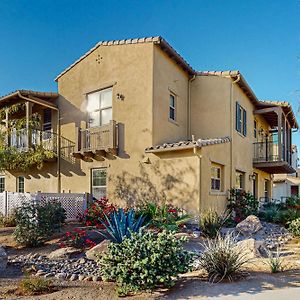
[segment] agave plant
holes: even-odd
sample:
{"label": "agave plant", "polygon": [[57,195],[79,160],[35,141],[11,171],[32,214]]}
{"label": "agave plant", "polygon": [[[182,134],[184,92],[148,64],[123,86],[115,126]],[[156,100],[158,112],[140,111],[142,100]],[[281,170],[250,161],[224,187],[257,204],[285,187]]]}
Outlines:
{"label": "agave plant", "polygon": [[147,224],[145,226],[145,217],[141,214],[136,220],[135,214],[135,210],[131,209],[125,212],[123,208],[120,208],[116,211],[115,211],[108,216],[104,213],[104,219],[102,223],[106,230],[98,231],[103,237],[110,240],[114,243],[121,243],[125,237],[131,237],[132,232],[139,233]]}

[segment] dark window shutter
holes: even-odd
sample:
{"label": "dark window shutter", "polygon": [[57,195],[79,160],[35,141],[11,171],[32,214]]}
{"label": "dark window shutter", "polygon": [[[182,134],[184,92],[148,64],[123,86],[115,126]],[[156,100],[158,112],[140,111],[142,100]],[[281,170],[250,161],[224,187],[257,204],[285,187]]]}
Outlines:
{"label": "dark window shutter", "polygon": [[246,136],[247,134],[247,114],[246,110],[243,110],[243,135]]}
{"label": "dark window shutter", "polygon": [[239,111],[239,105],[237,101],[236,103],[236,119],[235,117],[236,121],[236,130],[239,131],[239,123],[240,125],[239,120],[239,113],[240,109]]}

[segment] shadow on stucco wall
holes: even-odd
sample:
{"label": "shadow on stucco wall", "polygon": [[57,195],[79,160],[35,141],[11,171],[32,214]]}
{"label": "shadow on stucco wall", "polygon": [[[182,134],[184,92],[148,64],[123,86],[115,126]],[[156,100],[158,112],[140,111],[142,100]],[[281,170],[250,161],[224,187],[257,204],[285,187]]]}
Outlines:
{"label": "shadow on stucco wall", "polygon": [[123,171],[119,174],[108,179],[113,182],[114,190],[113,194],[115,199],[124,203],[129,206],[132,206],[147,201],[158,203],[168,202],[181,207],[190,211],[196,209],[198,201],[197,176],[195,168],[187,163],[184,167],[178,168],[175,163],[170,160],[166,161],[159,161],[149,164],[139,163],[139,175],[134,175],[127,171]]}

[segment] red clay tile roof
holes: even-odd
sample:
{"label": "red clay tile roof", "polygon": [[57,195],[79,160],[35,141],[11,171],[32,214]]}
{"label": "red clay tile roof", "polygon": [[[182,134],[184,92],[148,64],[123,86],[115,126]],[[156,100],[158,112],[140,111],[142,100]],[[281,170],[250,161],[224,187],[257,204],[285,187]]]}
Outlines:
{"label": "red clay tile roof", "polygon": [[199,148],[210,145],[220,144],[230,142],[230,138],[228,137],[222,137],[224,138],[203,139],[199,139],[196,141],[183,141],[172,143],[165,143],[160,145],[148,147],[145,150],[146,153],[153,153],[166,151],[181,150],[191,149],[196,147]]}

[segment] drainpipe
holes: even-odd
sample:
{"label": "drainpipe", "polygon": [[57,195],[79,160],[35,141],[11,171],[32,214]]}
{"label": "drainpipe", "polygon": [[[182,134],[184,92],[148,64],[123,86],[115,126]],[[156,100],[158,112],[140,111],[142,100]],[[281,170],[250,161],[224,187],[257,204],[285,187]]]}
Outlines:
{"label": "drainpipe", "polygon": [[188,141],[190,139],[191,135],[191,83],[196,79],[196,75],[194,73],[193,77],[188,80],[188,119],[187,117],[188,121],[187,136]]}
{"label": "drainpipe", "polygon": [[[198,157],[198,161],[199,179],[198,185],[199,191],[199,197],[198,204],[199,214],[200,216],[201,207],[201,203],[202,187],[201,189],[202,183],[202,155],[198,153],[197,150],[197,145],[194,145],[193,150],[194,155]],[[194,136],[195,135],[192,135],[192,139],[193,143],[195,141]],[[201,153],[201,147],[200,149],[200,153]]]}
{"label": "drainpipe", "polygon": [[240,73],[237,77],[237,79],[231,82],[230,95],[230,134],[231,138],[230,145],[230,190],[233,186],[233,126],[233,122],[231,117],[233,116],[233,87],[235,83],[239,82],[241,78]]}

